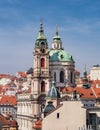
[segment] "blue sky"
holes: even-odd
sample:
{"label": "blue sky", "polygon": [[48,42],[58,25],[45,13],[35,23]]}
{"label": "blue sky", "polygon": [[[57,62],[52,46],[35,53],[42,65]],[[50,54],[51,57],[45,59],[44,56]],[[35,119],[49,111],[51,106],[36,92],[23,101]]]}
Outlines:
{"label": "blue sky", "polygon": [[43,26],[45,35],[48,41],[49,47],[51,48],[52,39],[55,34],[56,23],[57,24],[59,29],[59,34],[62,40],[64,49],[70,53],[73,57],[76,63],[75,62],[76,68],[81,72],[81,74],[84,69],[84,65],[86,64],[88,72],[90,71],[90,67],[91,67],[95,64],[100,64],[99,55],[100,57],[100,0],[0,0],[0,73],[7,73],[14,74],[19,71],[26,71],[31,67],[33,67],[33,56],[34,44],[37,37],[40,25],[40,18],[44,19],[43,20]]}

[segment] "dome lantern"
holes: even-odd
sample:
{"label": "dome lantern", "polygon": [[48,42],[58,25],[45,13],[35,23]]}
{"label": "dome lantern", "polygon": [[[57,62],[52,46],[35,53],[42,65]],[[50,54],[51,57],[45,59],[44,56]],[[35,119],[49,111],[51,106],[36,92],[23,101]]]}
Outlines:
{"label": "dome lantern", "polygon": [[62,49],[62,44],[61,39],[58,32],[58,26],[56,26],[56,34],[53,38],[52,47],[52,49]]}

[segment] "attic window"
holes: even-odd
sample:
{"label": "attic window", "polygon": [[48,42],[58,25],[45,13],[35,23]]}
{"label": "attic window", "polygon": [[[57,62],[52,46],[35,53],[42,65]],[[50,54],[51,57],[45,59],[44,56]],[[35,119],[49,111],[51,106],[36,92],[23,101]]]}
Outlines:
{"label": "attic window", "polygon": [[85,94],[80,94],[80,98],[81,97]]}
{"label": "attic window", "polygon": [[62,54],[61,56],[60,56],[62,60],[64,57]]}

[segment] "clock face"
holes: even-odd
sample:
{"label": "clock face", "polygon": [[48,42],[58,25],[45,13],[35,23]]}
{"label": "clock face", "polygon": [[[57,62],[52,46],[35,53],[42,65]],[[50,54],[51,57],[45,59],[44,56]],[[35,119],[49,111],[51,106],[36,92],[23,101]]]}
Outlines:
{"label": "clock face", "polygon": [[39,50],[43,53],[45,53],[45,49],[43,49]]}

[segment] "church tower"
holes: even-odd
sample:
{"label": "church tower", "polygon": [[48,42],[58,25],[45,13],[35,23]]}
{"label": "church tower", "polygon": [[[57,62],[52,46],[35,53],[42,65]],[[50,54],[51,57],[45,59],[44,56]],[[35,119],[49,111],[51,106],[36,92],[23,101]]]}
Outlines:
{"label": "church tower", "polygon": [[34,111],[34,115],[35,117],[39,117],[40,114],[42,110],[42,108],[45,102],[45,97],[47,92],[48,92],[50,84],[49,63],[49,52],[47,40],[44,35],[44,29],[43,31],[42,20],[40,23],[40,28],[37,39],[36,38],[35,46],[33,54],[34,62],[33,77],[32,89],[31,93],[33,96],[34,100],[33,107]]}
{"label": "church tower", "polygon": [[40,96],[42,94],[46,94],[46,93],[49,89],[49,78],[50,80],[49,71],[49,52],[47,40],[44,35],[44,31],[42,26],[42,22],[40,22],[40,28],[38,36],[35,43],[34,54],[33,52],[34,60],[34,64],[33,77],[34,81],[33,79],[33,86],[32,90],[34,95]]}

